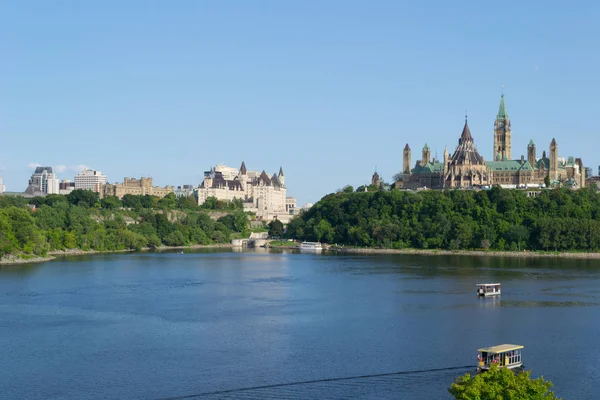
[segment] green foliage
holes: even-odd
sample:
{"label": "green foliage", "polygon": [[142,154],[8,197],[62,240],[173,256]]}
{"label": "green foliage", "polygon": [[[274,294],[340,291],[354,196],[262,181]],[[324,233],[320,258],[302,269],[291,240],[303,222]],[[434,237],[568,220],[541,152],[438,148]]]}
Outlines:
{"label": "green foliage", "polygon": [[[88,190],[76,190],[67,195],[52,195],[30,199],[16,196],[0,196],[0,258],[8,254],[19,254],[23,256],[44,255],[49,251],[72,249],[107,251],[131,249],[137,250],[148,247],[177,246],[200,244],[227,243],[233,233],[247,235],[248,215],[238,208],[232,208],[233,212],[216,222],[211,219],[208,214],[197,206],[196,200],[192,197],[183,202],[171,195],[161,199],[155,196],[141,196],[127,195],[121,200],[113,196],[98,200],[98,194]],[[31,208],[28,204],[36,206]]]}
{"label": "green foliage", "polygon": [[455,400],[497,400],[501,399],[508,400],[560,400],[550,389],[553,384],[542,377],[535,379],[530,379],[530,372],[521,372],[517,374],[510,370],[494,365],[489,371],[473,376],[466,374],[460,377],[451,386],[448,390]]}
{"label": "green foliage", "polygon": [[213,210],[220,210],[233,211],[238,210],[243,211],[243,203],[241,199],[234,199],[233,201],[219,200],[214,197],[208,197],[201,207],[202,209]]}
{"label": "green foliage", "polygon": [[178,204],[177,199],[174,193],[169,193],[158,201],[157,205],[159,209],[171,210],[176,208]]}
{"label": "green foliage", "polygon": [[549,175],[546,175],[544,178],[544,183],[545,187],[549,187],[550,185],[550,180]]}
{"label": "green foliage", "polygon": [[116,196],[107,196],[101,200],[101,208],[106,209],[110,209],[114,210],[119,208],[123,206],[123,205],[120,199]]}
{"label": "green foliage", "polygon": [[80,189],[76,189],[67,195],[67,200],[70,204],[75,205],[90,207],[94,207],[99,206],[99,194],[93,191],[89,190]]}
{"label": "green foliage", "polygon": [[533,250],[556,251],[600,251],[600,195],[594,190],[587,188],[574,191],[566,189],[542,190],[537,197],[528,198],[525,191],[495,188],[485,191],[460,190],[411,192],[405,191],[385,191],[328,194],[309,210],[294,218],[287,226],[286,237],[302,240],[332,242],[349,245],[393,248],[452,249]]}
{"label": "green foliage", "polygon": [[270,237],[281,237],[283,233],[283,223],[276,219],[272,221],[267,225],[269,229],[268,233]]}
{"label": "green foliage", "polygon": [[197,199],[193,196],[190,196],[186,197],[179,197],[177,200],[177,204],[178,208],[185,210],[195,210],[199,208]]}

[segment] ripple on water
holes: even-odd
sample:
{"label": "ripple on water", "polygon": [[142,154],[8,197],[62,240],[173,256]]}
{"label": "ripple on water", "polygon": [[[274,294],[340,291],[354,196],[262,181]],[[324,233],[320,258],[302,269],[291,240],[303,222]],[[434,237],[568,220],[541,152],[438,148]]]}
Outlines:
{"label": "ripple on water", "polygon": [[527,301],[523,300],[504,300],[501,304],[502,307],[589,307],[596,306],[600,305],[600,303],[596,302],[569,301],[535,301],[531,300]]}

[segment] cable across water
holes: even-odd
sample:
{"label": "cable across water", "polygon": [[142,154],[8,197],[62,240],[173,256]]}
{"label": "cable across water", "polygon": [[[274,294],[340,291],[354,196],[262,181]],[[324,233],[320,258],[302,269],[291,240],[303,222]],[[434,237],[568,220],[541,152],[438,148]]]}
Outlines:
{"label": "cable across water", "polygon": [[387,373],[371,374],[355,376],[317,379],[314,380],[298,381],[249,387],[237,388],[214,391],[171,397],[160,398],[155,400],[183,400],[209,396],[221,395],[254,390],[267,389],[292,386],[298,385],[320,383],[362,379],[371,378],[422,373],[436,372],[456,370],[463,370],[469,368],[473,368],[473,365],[467,365],[465,366],[460,366],[428,369],[401,371]]}

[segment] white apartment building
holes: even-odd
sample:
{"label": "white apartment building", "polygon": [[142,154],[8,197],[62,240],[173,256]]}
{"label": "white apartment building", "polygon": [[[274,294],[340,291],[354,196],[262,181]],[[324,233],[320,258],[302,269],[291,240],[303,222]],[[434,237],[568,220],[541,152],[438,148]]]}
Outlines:
{"label": "white apartment building", "polygon": [[74,179],[75,185],[75,189],[91,190],[99,193],[102,185],[106,184],[107,180],[106,176],[99,171],[86,169],[80,172],[76,175]]}
{"label": "white apartment building", "polygon": [[29,184],[25,192],[25,193],[36,196],[41,196],[49,194],[59,194],[59,186],[60,182],[56,175],[53,171],[52,167],[37,167],[29,180]]}
{"label": "white apartment building", "polygon": [[3,180],[1,176],[0,179],[0,194],[4,193],[6,188],[5,187],[4,183],[3,185]]}

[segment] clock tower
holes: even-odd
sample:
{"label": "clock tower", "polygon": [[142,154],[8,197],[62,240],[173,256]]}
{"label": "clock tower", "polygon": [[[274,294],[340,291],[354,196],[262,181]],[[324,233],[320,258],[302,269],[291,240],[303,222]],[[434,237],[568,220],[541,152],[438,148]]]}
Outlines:
{"label": "clock tower", "polygon": [[494,146],[493,159],[497,161],[507,160],[511,160],[511,127],[509,118],[505,108],[504,95],[502,93],[499,109],[494,126]]}

